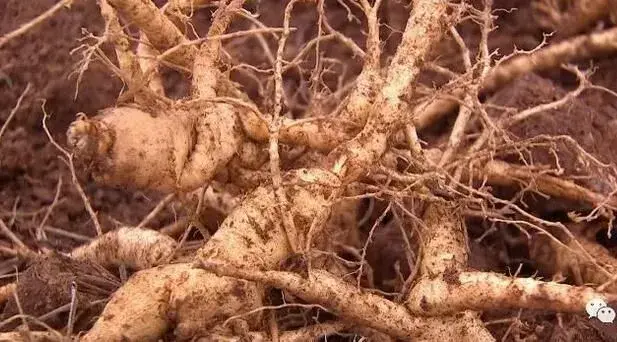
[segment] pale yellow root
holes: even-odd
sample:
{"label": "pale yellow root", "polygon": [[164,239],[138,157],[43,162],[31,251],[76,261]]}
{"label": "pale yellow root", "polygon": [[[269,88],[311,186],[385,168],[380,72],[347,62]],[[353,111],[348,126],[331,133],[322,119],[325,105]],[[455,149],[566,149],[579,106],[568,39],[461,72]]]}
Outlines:
{"label": "pale yellow root", "polygon": [[379,24],[378,13],[381,2],[375,2],[372,7],[363,9],[367,18],[368,33],[367,34],[366,47],[367,53],[364,59],[364,63],[362,71],[355,81],[356,83],[353,90],[342,104],[342,109],[339,118],[349,121],[359,126],[363,126],[375,98],[375,94],[383,87],[383,78],[380,74],[380,64],[381,50],[379,32]]}
{"label": "pale yellow root", "polygon": [[129,38],[124,32],[115,11],[106,0],[99,1],[99,4],[101,13],[107,25],[109,38],[108,38],[115,48],[116,56],[118,60],[119,67],[125,74],[123,78],[128,81],[127,83],[131,84],[133,79],[137,80],[141,78],[141,72],[138,60],[135,55],[131,50]]}
{"label": "pale yellow root", "polygon": [[82,119],[72,123],[67,133],[69,144],[73,149],[77,161],[92,165],[92,175],[98,183],[113,186],[130,186],[138,188],[146,188],[169,192],[194,190],[208,181],[231,160],[240,145],[241,135],[233,107],[221,104],[216,106],[206,107],[201,111],[197,108],[190,112],[179,109],[158,113],[156,117],[139,109],[127,107],[111,108],[91,119]]}
{"label": "pale yellow root", "polygon": [[[262,296],[258,286],[229,278],[220,278],[202,270],[190,269],[189,265],[170,265],[149,269],[138,273],[114,295],[114,300],[107,305],[103,314],[94,327],[86,336],[86,341],[102,341],[110,333],[114,333],[109,341],[115,341],[125,335],[140,341],[155,341],[176,322],[177,337],[189,338],[194,334],[207,332],[209,327],[219,324],[228,317],[248,311],[254,308]],[[271,187],[260,187],[243,201],[241,205],[228,216],[219,229],[198,252],[198,259],[224,262],[254,269],[274,269],[289,256],[291,250],[275,207],[277,203]],[[309,230],[313,218],[325,203],[332,188],[340,186],[336,177],[319,170],[297,170],[285,176],[284,182],[296,221],[298,230],[304,234]],[[127,309],[132,301],[138,301],[139,305],[134,309]],[[113,332],[123,326],[129,326],[131,331]],[[172,320],[167,316],[174,312]]]}
{"label": "pale yellow root", "polygon": [[[296,230],[292,238],[282,226],[277,209],[278,202],[271,187],[261,187],[254,191],[225,221],[216,233],[198,253],[198,260],[203,263],[219,262],[252,270],[277,268],[292,252],[290,241],[298,238],[300,247],[310,234],[315,217],[322,217],[333,191],[341,186],[340,177],[349,182],[358,179],[385,151],[387,137],[404,118],[404,106],[399,98],[419,73],[421,60],[449,24],[441,21],[446,17],[447,5],[441,0],[417,1],[401,45],[388,75],[389,86],[383,87],[362,134],[333,153],[336,162],[333,169],[339,177],[323,169],[296,170],[283,176],[281,190],[286,194]],[[178,111],[169,116],[162,112],[156,119],[139,110],[122,108],[110,111],[91,121],[77,122],[69,131],[70,144],[88,159],[103,165],[97,179],[105,183],[130,184],[162,190],[187,189],[208,181],[238,149],[236,144],[227,143],[223,146],[208,145],[189,157],[186,141],[192,131],[187,128],[194,118],[191,114]],[[119,327],[128,326],[131,337],[143,340],[156,340],[171,326],[164,314],[176,311],[166,305],[164,288],[173,297],[178,285],[175,281],[179,265],[142,271],[114,296],[114,301],[108,304],[102,317],[85,337],[97,341]],[[177,314],[178,336],[186,336],[184,325],[193,326],[191,318],[199,317],[200,322],[215,325],[221,321],[200,312],[209,313],[234,292],[232,284],[218,288],[217,295],[200,301],[201,307],[190,307],[185,315]],[[198,125],[193,139],[206,144],[210,141],[218,143],[222,138],[236,142],[234,132],[224,131],[222,119],[236,118],[235,113],[214,111],[210,102],[207,114],[199,113],[200,120],[213,120],[210,130],[219,130],[214,134]],[[456,337],[467,321],[453,319],[433,320],[436,325]],[[198,291],[215,286],[213,279],[203,279],[180,290],[187,293],[189,288]],[[192,161],[215,154],[215,162],[201,163],[192,169],[176,160],[184,158]],[[238,307],[215,317],[220,318],[252,309],[251,304]],[[193,182],[183,179],[185,168],[194,173],[200,170],[200,177]],[[406,320],[424,326],[423,322],[413,321],[402,305],[394,309]],[[126,313],[126,307],[137,297],[142,297],[139,309]],[[408,337],[416,333],[429,341],[431,336],[420,332],[405,332],[398,335]],[[374,317],[376,313],[358,311],[359,316]],[[319,234],[326,241],[329,236],[327,230]],[[388,307],[395,304],[382,300],[381,305]],[[112,340],[122,337],[120,333],[114,333]],[[150,138],[157,148],[149,147]],[[169,282],[155,278],[169,278]],[[146,170],[139,169],[144,165],[148,166]]]}
{"label": "pale yellow root", "polygon": [[388,69],[383,85],[378,93],[368,115],[366,124],[358,135],[353,139],[333,150],[330,154],[330,165],[335,173],[346,183],[353,181],[365,175],[368,168],[378,161],[387,148],[387,140],[397,127],[401,126],[406,122],[409,109],[402,98],[408,88],[416,79],[420,72],[423,61],[430,50],[441,38],[446,29],[456,18],[448,13],[448,7],[446,1],[436,0],[415,1],[412,12],[408,20],[401,42]]}
{"label": "pale yellow root", "polygon": [[[467,267],[468,255],[462,218],[456,207],[437,203],[427,205],[423,218],[424,224],[420,225],[419,233],[422,241],[419,275],[417,282],[407,295],[405,305],[410,312],[426,316],[426,312],[416,310],[413,300],[419,293],[421,308],[425,309],[425,301],[424,292],[435,293],[443,296],[445,289],[441,287],[434,287],[432,282],[448,281],[452,277]],[[472,340],[485,341],[493,341],[492,336],[484,326],[477,313],[472,311],[474,307],[459,307],[457,311],[445,313],[445,316],[458,313],[461,317],[452,319],[458,324],[469,327],[468,338]],[[428,329],[437,335],[442,334],[440,326],[430,325]],[[458,291],[456,284],[446,290]],[[443,305],[442,301],[437,305]],[[422,283],[430,282],[426,285]]]}
{"label": "pale yellow root", "polygon": [[168,5],[169,10],[173,10],[181,12],[181,13],[190,14],[195,10],[200,8],[213,2],[213,0],[169,0]]}
{"label": "pale yellow root", "polygon": [[153,1],[135,0],[107,0],[125,19],[139,27],[156,49],[163,52],[174,47],[178,46],[173,52],[167,55],[167,60],[172,63],[188,70],[192,70],[192,61],[197,51],[195,46],[186,44],[188,41],[182,33],[156,6]]}
{"label": "pale yellow root", "polygon": [[463,310],[475,310],[480,311],[498,308],[533,309],[577,313],[584,309],[587,302],[594,298],[602,298],[609,301],[617,299],[616,295],[596,291],[591,288],[574,286],[552,282],[546,282],[528,278],[509,277],[490,272],[459,272],[461,273],[446,274],[434,280],[422,279],[415,287],[408,299],[406,305],[412,313],[427,315],[441,315],[454,314]]}
{"label": "pale yellow root", "polygon": [[[333,323],[324,323],[312,325],[295,330],[281,332],[278,338],[278,342],[296,342],[317,341],[321,337],[337,333],[349,328],[353,325],[342,322],[335,322]],[[261,332],[251,332],[242,336],[228,336],[213,332],[196,340],[199,342],[242,342],[248,340],[252,342],[263,342],[272,341],[275,339],[271,339],[269,334]]]}
{"label": "pale yellow root", "polygon": [[293,342],[314,341],[323,336],[335,333],[348,328],[352,326],[351,324],[343,322],[335,322],[333,323],[329,323],[317,324],[303,328],[292,331],[286,331],[281,334],[279,341],[282,342]]}
{"label": "pale yellow root", "polygon": [[[197,98],[210,98],[216,96],[219,80],[228,83],[228,77],[224,76],[219,69],[220,62],[219,62],[222,45],[221,41],[217,39],[211,39],[203,42],[199,48],[193,64],[193,90]],[[245,0],[230,0],[232,1],[222,3],[213,15],[213,19],[207,34],[208,38],[221,35],[226,31],[237,11],[241,10]]]}
{"label": "pale yellow root", "polygon": [[148,84],[149,88],[155,93],[161,96],[165,96],[165,92],[162,79],[158,69],[157,61],[154,59],[158,56],[159,52],[151,46],[146,36],[142,34],[136,51],[140,68],[142,70],[142,74],[147,75],[149,72],[151,75]]}
{"label": "pale yellow root", "polygon": [[[216,261],[253,269],[275,269],[279,263],[290,255],[291,249],[287,236],[276,208],[278,204],[275,194],[271,187],[260,187],[247,196],[241,204],[229,215],[206,245],[198,253],[198,259],[202,262],[209,262]],[[327,202],[329,196],[332,190],[340,185],[338,179],[331,174],[318,169],[306,169],[294,171],[284,176],[283,182],[284,190],[288,197],[298,236],[303,240],[307,236],[313,220]]]}
{"label": "pale yellow root", "polygon": [[494,273],[466,271],[467,259],[466,242],[460,216],[456,213],[455,209],[433,204],[426,211],[421,231],[424,242],[421,269],[421,277],[410,292],[405,303],[410,312],[422,315],[446,315],[468,310],[482,311],[494,308],[545,309],[560,312],[580,312],[592,298],[617,299],[617,296],[596,291],[590,288],[572,286],[553,282],[544,282],[529,278],[508,277]]}
{"label": "pale yellow root", "polygon": [[[358,133],[359,129],[358,125],[350,121],[333,118],[312,118],[304,120],[295,120],[284,118],[280,132],[280,142],[301,146],[305,146],[322,151],[329,151],[347,141]],[[241,117],[243,127],[247,135],[253,139],[260,141],[267,141],[269,136],[268,125],[256,115],[250,111]],[[358,105],[361,106],[370,105],[370,103]]]}
{"label": "pale yellow root", "polygon": [[207,269],[218,274],[245,279],[284,289],[308,302],[321,305],[340,317],[355,323],[373,328],[406,341],[464,341],[475,342],[494,341],[491,335],[481,326],[476,325],[473,321],[474,317],[468,314],[464,314],[459,317],[413,317],[405,307],[376,295],[366,292],[322,270],[311,270],[306,278],[293,273],[274,271],[256,271],[245,269],[237,269],[226,265],[211,263],[202,265]]}
{"label": "pale yellow root", "polygon": [[[224,319],[240,312],[261,306],[261,294],[255,286],[241,280],[219,277],[203,270],[193,268],[188,264],[173,264],[140,271],[131,277],[127,283],[116,292],[93,327],[80,341],[86,342],[95,341],[156,341],[176,323],[175,334],[178,339],[189,339],[197,332],[203,332],[216,325],[222,323]],[[245,316],[251,326],[255,326],[259,319],[259,315]]]}
{"label": "pale yellow root", "polygon": [[169,262],[176,248],[177,242],[168,236],[153,230],[147,229],[128,227],[123,227],[114,231],[106,233],[95,240],[72,251],[70,257],[79,260],[86,260],[97,263],[105,267],[118,267],[122,265],[139,270],[145,269]]}

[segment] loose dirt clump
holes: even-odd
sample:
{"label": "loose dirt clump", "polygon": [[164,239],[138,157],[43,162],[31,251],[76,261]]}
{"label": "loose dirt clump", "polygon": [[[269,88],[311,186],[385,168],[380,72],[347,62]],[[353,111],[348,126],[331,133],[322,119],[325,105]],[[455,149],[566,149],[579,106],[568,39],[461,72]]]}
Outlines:
{"label": "loose dirt clump", "polygon": [[[58,254],[51,254],[33,261],[24,272],[20,273],[19,278],[14,296],[7,301],[1,317],[4,321],[18,314],[23,314],[38,317],[45,323],[54,328],[60,328],[67,323],[71,305],[74,306],[75,314],[78,314],[75,328],[79,330],[87,328],[92,314],[97,312],[105,302],[106,298],[120,286],[120,281],[104,269],[89,262],[79,262]],[[10,331],[18,325],[19,319],[1,329],[5,331]],[[45,330],[43,326],[38,326],[34,330]]]}

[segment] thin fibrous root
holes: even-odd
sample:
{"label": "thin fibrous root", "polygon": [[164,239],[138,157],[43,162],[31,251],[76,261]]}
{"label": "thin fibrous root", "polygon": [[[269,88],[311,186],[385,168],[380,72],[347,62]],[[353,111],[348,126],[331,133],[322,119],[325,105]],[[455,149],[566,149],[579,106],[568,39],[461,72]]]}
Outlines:
{"label": "thin fibrous root", "polygon": [[123,265],[138,270],[145,269],[169,262],[176,248],[176,241],[168,236],[153,230],[140,228],[126,227],[109,232],[99,237],[95,240],[72,251],[69,255],[75,259],[95,262],[105,267],[117,267]]}
{"label": "thin fibrous root", "polygon": [[524,182],[525,184],[529,183],[534,185],[534,189],[541,193],[554,197],[583,202],[587,203],[593,207],[610,205],[610,207],[617,208],[617,198],[612,197],[608,197],[590,190],[573,182],[558,177],[542,174],[538,174],[531,171],[522,166],[518,166],[497,160],[493,160],[486,163],[483,170],[477,172],[476,177],[481,180],[485,179],[489,184],[505,186],[516,186]]}
{"label": "thin fibrous root", "polygon": [[0,37],[0,47],[4,46],[7,43],[11,40],[16,38],[26,33],[33,28],[37,26],[50,18],[63,8],[70,6],[73,0],[64,0],[58,2],[53,6],[43,13],[27,23],[19,27],[19,28]]}
{"label": "thin fibrous root", "polygon": [[[558,67],[565,63],[581,60],[614,52],[617,50],[617,28],[612,28],[607,30],[587,35],[578,36],[537,50],[530,53],[515,56],[495,66],[487,75],[480,91],[481,94],[490,93],[520,76],[535,71],[540,71]],[[459,103],[450,99],[440,98],[417,106],[413,114],[413,122],[419,130],[430,126],[457,107]],[[450,95],[458,97],[463,97],[462,89]]]}
{"label": "thin fibrous root", "polygon": [[31,84],[29,82],[28,84],[19,97],[15,105],[8,116],[5,121],[2,125],[0,129],[0,140],[8,127],[11,121],[14,117],[18,111],[24,98],[31,88]]}

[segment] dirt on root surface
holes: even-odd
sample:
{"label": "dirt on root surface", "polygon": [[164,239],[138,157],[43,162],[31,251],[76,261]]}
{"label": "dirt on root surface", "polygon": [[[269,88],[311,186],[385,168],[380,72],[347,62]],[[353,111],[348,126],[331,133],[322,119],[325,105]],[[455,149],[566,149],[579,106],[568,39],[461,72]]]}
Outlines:
{"label": "dirt on root surface", "polygon": [[[93,61],[84,73],[76,96],[78,65],[82,55],[70,52],[85,42],[80,40],[87,34],[101,35],[104,24],[94,0],[74,1],[70,9],[63,9],[51,19],[0,49],[0,123],[4,123],[22,91],[31,83],[31,89],[12,122],[0,141],[0,217],[22,241],[35,250],[46,248],[66,252],[96,236],[94,226],[73,183],[71,174],[59,151],[51,144],[42,127],[42,104],[50,115],[48,122],[50,131],[56,141],[65,146],[65,131],[78,112],[93,114],[98,110],[114,105],[122,86],[122,82],[98,61]],[[604,163],[617,164],[617,98],[605,92],[588,90],[563,108],[545,112],[510,129],[512,139],[523,139],[541,135],[567,135]],[[521,313],[508,311],[486,312],[483,317],[494,337],[510,341],[617,341],[615,329],[583,315],[563,315],[525,310]],[[82,277],[100,272],[91,265],[78,264],[60,256],[52,256],[32,262],[30,267],[12,257],[1,256],[0,274],[5,275],[19,267],[22,286],[17,293],[24,311],[38,317],[71,302],[71,285]],[[79,179],[106,232],[122,225],[135,225],[152,210],[163,196],[157,193],[104,188],[79,175]],[[487,100],[494,105],[521,110],[558,99],[576,86],[571,76],[553,72],[540,75],[527,75],[502,88]],[[530,19],[529,1],[495,0],[495,7],[506,9],[518,7],[516,11],[500,13],[497,30],[491,34],[491,49],[499,48],[501,55],[509,54],[515,48],[532,49],[542,41],[542,32]],[[530,275],[536,272],[524,244],[516,243],[518,236],[489,237],[471,246],[472,267],[509,274],[523,263],[523,272]],[[394,263],[403,264],[403,248],[389,248],[393,243],[400,247],[400,233],[385,222],[382,229],[377,230],[368,258],[377,278],[376,283],[388,290],[386,285],[394,282],[398,272],[408,275],[411,270],[394,268]],[[0,0],[0,35],[10,32],[55,4],[57,0]],[[401,38],[396,32],[405,24],[404,6],[396,1],[386,1],[388,25],[381,34],[386,41],[384,50],[392,54]],[[617,56],[594,60],[595,73],[589,78],[593,83],[617,92]],[[533,198],[532,202],[539,216],[555,218],[565,214],[572,204]],[[295,16],[292,25],[304,28],[293,35],[298,39],[314,33],[315,10],[306,10],[305,14]],[[345,9],[338,7],[330,11],[334,28],[345,34],[354,33]],[[165,81],[171,97],[180,97],[188,92],[187,86],[176,73],[168,72]],[[577,161],[567,146],[559,146],[559,162],[569,175],[577,175]],[[240,60],[266,60],[254,45],[232,46],[243,51],[233,55]],[[351,78],[361,69],[360,61],[345,50],[338,57],[347,62],[347,77]],[[261,1],[260,6],[278,6],[276,18],[265,15],[261,19],[266,25],[281,26],[282,2]],[[151,227],[160,227],[173,221],[178,213],[167,208],[150,222]],[[480,37],[475,25],[463,25],[461,33],[470,46],[475,46]],[[264,92],[241,75],[233,75],[253,98]],[[532,155],[536,163],[555,164],[555,155],[545,151],[534,151]],[[470,239],[479,238],[486,227],[470,219],[468,226]],[[104,298],[102,294],[80,291],[79,303],[88,304]],[[297,96],[301,98],[308,85],[290,80],[284,86],[289,89],[299,89]],[[4,307],[3,319],[18,311],[12,298]],[[605,190],[601,182],[593,179],[580,181],[600,192]],[[201,34],[207,27],[209,13],[204,13],[195,30]],[[421,79],[427,84],[442,83],[436,75],[427,72]],[[599,235],[597,240],[609,249],[617,246],[616,241]],[[42,226],[48,239],[38,240],[34,234]],[[457,55],[456,45],[444,46],[442,51]],[[436,132],[423,132],[421,137],[430,142]],[[53,318],[60,325],[67,317],[63,314]],[[2,239],[0,246],[9,246],[9,240]],[[14,278],[1,278],[0,283],[7,283]],[[451,119],[441,129],[452,126]],[[58,234],[58,229],[74,235]],[[42,222],[51,207],[50,216]]]}

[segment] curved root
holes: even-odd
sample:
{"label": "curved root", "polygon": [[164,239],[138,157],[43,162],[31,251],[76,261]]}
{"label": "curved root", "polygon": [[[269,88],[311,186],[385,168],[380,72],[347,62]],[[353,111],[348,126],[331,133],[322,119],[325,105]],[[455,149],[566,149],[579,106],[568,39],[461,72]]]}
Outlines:
{"label": "curved root", "polygon": [[99,264],[105,267],[116,267],[123,265],[139,270],[150,268],[170,261],[177,245],[176,241],[168,236],[152,230],[148,229],[128,227],[123,227],[119,229],[105,234],[88,244],[77,248],[70,253],[71,258],[82,260],[88,260]]}

